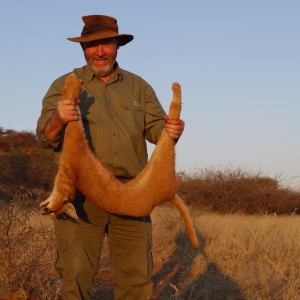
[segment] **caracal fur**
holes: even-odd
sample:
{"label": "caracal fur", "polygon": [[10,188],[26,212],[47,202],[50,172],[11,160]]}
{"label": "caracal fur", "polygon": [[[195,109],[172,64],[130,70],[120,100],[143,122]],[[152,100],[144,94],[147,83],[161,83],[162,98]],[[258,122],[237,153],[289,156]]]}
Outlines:
{"label": "caracal fur", "polygon": [[[164,202],[168,201],[178,208],[185,222],[185,226],[191,241],[192,247],[197,248],[198,242],[192,220],[187,207],[183,201],[176,193],[178,185],[175,170],[175,141],[163,130],[160,138],[147,165],[137,177],[127,183],[121,183],[113,175],[90,150],[85,137],[82,120],[67,123],[63,147],[53,190],[49,198],[41,203],[41,213],[57,215],[65,212],[75,218],[77,217],[75,209],[71,203],[74,198],[77,189],[97,206],[113,214],[132,216],[142,216],[149,215],[154,208]],[[76,78],[75,74],[71,73],[66,79],[61,99],[69,99],[76,100],[81,89],[82,82]],[[173,98],[170,105],[169,118],[174,119],[179,118],[181,109],[181,91],[179,83],[173,83]]]}

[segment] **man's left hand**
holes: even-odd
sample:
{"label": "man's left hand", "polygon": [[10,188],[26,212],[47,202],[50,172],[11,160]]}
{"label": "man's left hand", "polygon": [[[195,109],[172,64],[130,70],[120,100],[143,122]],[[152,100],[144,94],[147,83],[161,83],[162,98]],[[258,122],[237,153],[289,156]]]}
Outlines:
{"label": "man's left hand", "polygon": [[168,133],[169,137],[170,137],[177,141],[179,139],[183,132],[184,131],[185,123],[183,120],[179,119],[172,119],[166,118],[165,121],[165,131]]}

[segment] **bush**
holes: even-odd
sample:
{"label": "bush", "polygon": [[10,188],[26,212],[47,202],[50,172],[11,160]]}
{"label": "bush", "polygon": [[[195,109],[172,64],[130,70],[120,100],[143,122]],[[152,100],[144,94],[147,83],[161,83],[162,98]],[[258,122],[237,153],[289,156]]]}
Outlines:
{"label": "bush", "polygon": [[37,150],[33,152],[27,153],[19,149],[0,155],[0,198],[8,200],[13,198],[15,194],[19,192],[20,188],[24,191],[24,188],[42,190],[46,192],[52,188],[55,174],[57,169],[57,166],[54,160],[54,156],[52,152],[44,150]]}
{"label": "bush", "polygon": [[[17,199],[7,203],[2,202],[0,208],[0,259],[1,263],[0,274],[0,281],[1,283],[0,294],[9,294],[12,298],[14,294],[21,295],[27,295],[27,299],[34,299],[33,295],[39,296],[39,299],[55,299],[56,295],[59,291],[59,279],[54,270],[53,233],[51,226],[37,221],[36,212],[24,207]],[[26,298],[17,298],[21,300]]]}
{"label": "bush", "polygon": [[45,192],[50,190],[52,186],[54,177],[57,167],[55,161],[53,151],[41,149],[34,133],[27,131],[18,132],[8,129],[7,131],[0,127],[0,199],[8,200],[13,198],[13,196],[21,190],[28,189],[41,189]]}
{"label": "bush", "polygon": [[19,149],[24,149],[22,150],[30,151],[34,148],[38,148],[38,144],[37,139],[34,133],[29,131],[24,131],[18,132],[10,129],[6,130],[0,127],[0,153],[4,153]]}
{"label": "bush", "polygon": [[197,171],[193,174],[179,173],[180,183],[179,194],[183,197],[188,205],[221,213],[234,213],[238,212],[250,214],[268,214],[275,213],[279,214],[294,213],[299,213],[300,205],[300,193],[288,188],[281,187],[280,182],[277,178],[272,178],[264,176],[260,172],[256,173],[251,173],[239,168],[237,169],[227,169],[223,170],[207,169]]}

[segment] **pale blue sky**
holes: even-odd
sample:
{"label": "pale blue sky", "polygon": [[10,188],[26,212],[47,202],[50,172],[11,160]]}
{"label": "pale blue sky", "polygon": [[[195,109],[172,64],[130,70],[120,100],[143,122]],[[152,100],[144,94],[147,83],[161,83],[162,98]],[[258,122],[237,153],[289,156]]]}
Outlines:
{"label": "pale blue sky", "polygon": [[176,80],[182,85],[183,99],[182,119],[186,121],[186,129],[177,147],[177,171],[184,170],[189,172],[207,167],[219,169],[226,167],[240,167],[253,172],[259,171],[268,176],[280,176],[284,184],[293,184],[295,188],[300,188],[300,119],[298,115],[300,111],[300,1],[284,0],[195,0],[191,1],[163,0],[140,1],[136,0],[50,0],[2,0],[0,4],[1,62],[1,76],[2,96],[0,114],[0,128],[34,131],[41,108],[42,99],[52,81],[59,76],[83,65],[84,60],[80,46],[65,39],[78,36],[82,28],[81,15],[104,14],[118,18],[120,32],[134,34],[135,40],[120,49],[118,59],[120,66],[140,75],[152,85],[166,110],[171,98],[171,83]]}

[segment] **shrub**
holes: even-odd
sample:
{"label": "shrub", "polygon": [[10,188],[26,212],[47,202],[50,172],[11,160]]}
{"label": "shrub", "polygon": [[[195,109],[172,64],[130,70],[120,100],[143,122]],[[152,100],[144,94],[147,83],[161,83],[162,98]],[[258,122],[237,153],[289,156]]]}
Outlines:
{"label": "shrub", "polygon": [[0,153],[4,153],[15,150],[20,149],[27,150],[25,151],[30,151],[34,148],[38,148],[38,144],[37,139],[34,133],[29,131],[22,131],[18,132],[10,129],[6,130],[0,127]]}
{"label": "shrub", "polygon": [[0,259],[1,263],[0,274],[0,281],[1,283],[0,294],[7,294],[11,293],[24,294],[28,295],[33,299],[33,294],[38,295],[40,299],[54,299],[59,290],[59,280],[57,275],[54,270],[53,239],[53,231],[50,225],[37,221],[36,212],[24,207],[24,205],[15,199],[8,203],[2,202],[0,208]]}
{"label": "shrub", "polygon": [[278,178],[271,178],[263,175],[259,172],[255,173],[248,172],[242,169],[238,168],[236,169],[227,169],[223,170],[207,169],[197,171],[192,174],[182,173],[179,174],[180,180],[180,185],[179,192],[189,205],[203,209],[212,210],[221,213],[233,213],[240,212],[250,214],[254,214],[258,213],[263,214],[278,213],[276,214],[297,213],[300,208],[300,193],[288,188],[282,187]]}

